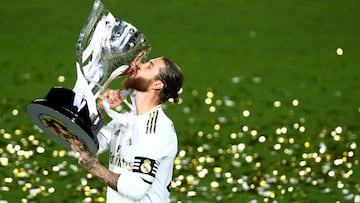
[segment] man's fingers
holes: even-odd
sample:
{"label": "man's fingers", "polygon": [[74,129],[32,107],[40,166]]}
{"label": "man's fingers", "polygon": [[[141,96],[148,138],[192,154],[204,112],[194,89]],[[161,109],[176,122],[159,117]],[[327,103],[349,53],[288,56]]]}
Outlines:
{"label": "man's fingers", "polygon": [[[104,94],[103,94],[98,97],[102,100],[106,101],[110,104],[110,108],[115,108],[113,107],[119,106],[124,99],[124,95],[123,97],[120,93],[120,90],[113,90],[109,89],[105,91]],[[102,101],[99,101],[98,105],[99,107],[103,107],[103,105]]]}
{"label": "man's fingers", "polygon": [[87,151],[85,147],[80,141],[73,139],[69,140],[70,144],[71,142],[71,147],[73,151],[78,152],[82,152]]}

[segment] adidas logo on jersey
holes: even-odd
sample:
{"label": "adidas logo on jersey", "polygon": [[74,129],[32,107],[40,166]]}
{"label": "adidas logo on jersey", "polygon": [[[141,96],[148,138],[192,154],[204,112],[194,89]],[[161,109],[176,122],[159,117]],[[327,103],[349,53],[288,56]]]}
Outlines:
{"label": "adidas logo on jersey", "polygon": [[146,129],[146,134],[154,134],[156,130],[156,126],[159,110],[155,110],[157,111],[154,111],[149,114],[149,118],[147,122]]}

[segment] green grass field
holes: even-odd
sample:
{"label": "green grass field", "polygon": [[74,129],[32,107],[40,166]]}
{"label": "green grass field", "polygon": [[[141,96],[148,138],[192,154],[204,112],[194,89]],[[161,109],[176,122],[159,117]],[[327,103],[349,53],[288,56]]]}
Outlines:
{"label": "green grass field", "polygon": [[[166,104],[166,112],[173,118],[179,137],[179,153],[176,161],[171,202],[184,203],[235,202],[260,203],[298,202],[360,203],[359,135],[360,131],[360,49],[359,0],[338,1],[310,0],[298,1],[285,0],[273,1],[249,0],[172,0],[126,1],[104,0],[104,4],[116,16],[133,24],[145,34],[153,47],[148,57],[166,56],[177,62],[183,70],[185,78],[181,105]],[[59,85],[71,89],[76,81],[75,62],[75,47],[78,36],[92,6],[92,1],[2,0],[0,8],[0,82],[1,90],[0,103],[0,202],[104,202],[105,188],[100,182],[85,173],[60,145],[54,142],[35,128],[26,111],[27,104],[34,99],[44,97],[52,86]],[[106,165],[107,154],[100,157]],[[111,85],[120,86],[120,80]]]}

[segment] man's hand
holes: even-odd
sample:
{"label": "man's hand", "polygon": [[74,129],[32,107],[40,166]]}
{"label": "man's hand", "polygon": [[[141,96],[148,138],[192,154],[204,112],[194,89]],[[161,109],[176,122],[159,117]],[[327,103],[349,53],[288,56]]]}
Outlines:
{"label": "man's hand", "polygon": [[120,105],[125,98],[123,95],[121,95],[119,90],[116,90],[108,89],[104,91],[105,92],[98,97],[101,99],[101,101],[98,102],[98,108],[103,109],[103,105],[102,101],[103,100],[107,101],[109,103],[110,107],[110,108],[114,108]]}
{"label": "man's hand", "polygon": [[91,173],[96,167],[99,163],[97,154],[94,155],[90,153],[82,143],[77,140],[70,140],[72,150],[77,153],[79,154],[78,161],[79,165],[83,167],[86,170]]}

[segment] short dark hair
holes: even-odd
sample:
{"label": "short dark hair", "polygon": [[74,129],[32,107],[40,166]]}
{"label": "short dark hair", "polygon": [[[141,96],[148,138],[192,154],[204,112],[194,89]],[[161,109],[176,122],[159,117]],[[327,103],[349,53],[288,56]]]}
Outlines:
{"label": "short dark hair", "polygon": [[180,68],[174,62],[169,59],[165,57],[162,57],[163,61],[164,61],[165,67],[160,69],[157,79],[163,82],[164,86],[163,90],[160,94],[160,100],[163,104],[171,98],[174,100],[174,104],[179,102],[179,92],[182,87],[183,83],[183,75]]}

